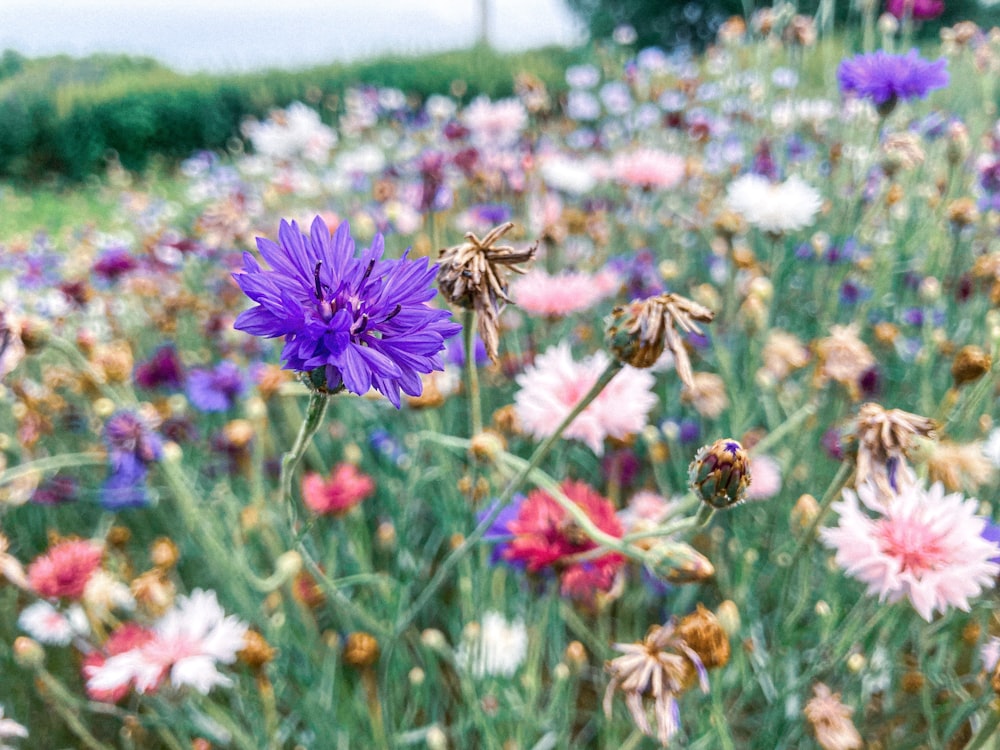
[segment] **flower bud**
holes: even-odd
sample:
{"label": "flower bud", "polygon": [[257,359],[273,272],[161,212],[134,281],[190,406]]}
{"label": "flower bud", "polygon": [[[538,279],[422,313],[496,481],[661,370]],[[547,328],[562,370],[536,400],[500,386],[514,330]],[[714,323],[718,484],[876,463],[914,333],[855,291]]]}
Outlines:
{"label": "flower bud", "polygon": [[38,642],[26,636],[18,636],[13,643],[13,653],[16,663],[23,667],[34,669],[44,666],[45,657],[44,650]]}
{"label": "flower bud", "polygon": [[990,355],[981,348],[974,345],[968,345],[961,348],[954,357],[951,369],[954,384],[956,388],[968,383],[974,382],[990,371],[992,363]]}
{"label": "flower bud", "polygon": [[731,637],[735,635],[740,631],[741,625],[741,617],[737,605],[732,600],[728,599],[720,603],[715,613],[724,631]]}
{"label": "flower bud", "polygon": [[343,652],[343,659],[345,663],[352,667],[360,669],[370,667],[378,661],[380,650],[377,640],[369,633],[358,631],[349,634]]}
{"label": "flower bud", "polygon": [[798,536],[809,528],[819,513],[820,507],[818,502],[815,497],[807,493],[800,496],[793,507],[790,514],[790,521],[791,529],[794,535]]}
{"label": "flower bud", "polygon": [[648,569],[657,577],[671,584],[681,584],[699,582],[707,579],[714,575],[714,567],[709,559],[684,542],[662,541],[653,545],[646,553],[643,558]]}
{"label": "flower bud", "polygon": [[743,501],[751,481],[749,461],[749,456],[738,441],[731,439],[721,439],[708,446],[704,446],[698,451],[689,467],[689,482],[691,490],[706,503],[716,509],[728,508]]}
{"label": "flower bud", "polygon": [[244,637],[244,647],[236,653],[238,660],[254,670],[260,670],[274,658],[276,651],[266,640],[263,635],[253,630],[248,630]]}

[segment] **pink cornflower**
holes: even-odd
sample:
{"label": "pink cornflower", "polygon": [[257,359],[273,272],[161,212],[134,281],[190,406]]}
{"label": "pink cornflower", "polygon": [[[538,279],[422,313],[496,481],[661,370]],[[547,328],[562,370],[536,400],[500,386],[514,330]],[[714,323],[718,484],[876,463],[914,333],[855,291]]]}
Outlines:
{"label": "pink cornflower", "polygon": [[530,314],[559,317],[582,311],[587,310],[614,291],[614,285],[609,284],[606,278],[581,272],[565,271],[553,276],[540,269],[533,269],[511,285],[511,297],[521,308]]}
{"label": "pink cornflower", "polygon": [[517,141],[528,122],[528,114],[522,103],[516,99],[505,99],[494,102],[485,96],[479,96],[464,110],[462,118],[465,124],[471,132],[471,139],[473,143],[482,147],[501,148],[511,146]]}
{"label": "pink cornflower", "polygon": [[[524,565],[528,571],[534,573],[549,569],[559,570],[562,594],[586,601],[592,600],[597,591],[608,591],[613,587],[617,573],[626,562],[622,554],[612,553],[581,561],[571,561],[574,556],[596,549],[598,545],[579,529],[564,508],[545,491],[536,489],[530,493],[519,507],[517,517],[506,526],[513,538],[503,548],[503,558],[512,563]],[[620,538],[624,533],[613,504],[583,482],[566,480],[562,486],[563,493],[581,508],[596,526],[609,535]]]}
{"label": "pink cornflower", "polygon": [[195,589],[189,597],[180,597],[176,606],[157,621],[148,640],[142,640],[134,647],[107,658],[103,664],[84,668],[88,692],[115,691],[132,685],[138,693],[148,693],[157,689],[168,679],[175,688],[188,686],[205,695],[215,686],[229,686],[233,681],[218,670],[217,665],[235,663],[238,651],[245,647],[246,624],[234,616],[226,616],[214,592]]}
{"label": "pink cornflower", "polygon": [[[541,440],[552,433],[598,379],[609,363],[609,357],[603,352],[598,352],[577,363],[572,357],[568,343],[562,342],[537,357],[534,364],[515,379],[520,388],[515,397],[515,409],[523,431]],[[620,439],[640,431],[646,426],[648,414],[656,403],[656,396],[651,393],[656,378],[647,371],[625,366],[603,390],[564,431],[563,437],[584,441],[597,455],[603,455],[605,437]]]}
{"label": "pink cornflower", "polygon": [[59,543],[49,549],[47,553],[35,559],[28,567],[28,581],[32,590],[40,596],[48,598],[64,597],[72,599],[80,599],[91,575],[99,568],[104,549],[98,544],[88,540],[71,540]]}
{"label": "pink cornflower", "polygon": [[[854,492],[845,488],[842,501],[831,506],[840,514],[839,526],[821,530],[824,543],[836,550],[836,561],[848,575],[868,584],[868,594],[877,594],[882,601],[896,602],[906,596],[921,617],[930,622],[935,609],[943,614],[950,605],[968,612],[970,598],[993,586],[1000,565],[991,559],[1000,556],[1000,546],[981,535],[987,520],[975,514],[977,501],[965,498],[959,493],[945,495],[943,486],[938,482],[926,490],[916,482],[885,503],[871,484],[862,485]],[[874,518],[862,509],[858,502],[877,514]]]}
{"label": "pink cornflower", "polygon": [[685,160],[680,156],[655,149],[648,148],[616,155],[611,166],[611,172],[615,180],[624,184],[647,189],[669,189],[678,185],[685,175]]}
{"label": "pink cornflower", "polygon": [[750,457],[750,470],[753,480],[747,490],[746,495],[746,500],[764,500],[772,498],[780,492],[782,485],[781,467],[776,460],[770,456],[762,455]]}
{"label": "pink cornflower", "polygon": [[375,484],[372,478],[361,472],[353,464],[342,462],[335,467],[329,479],[325,479],[316,473],[307,473],[303,479],[301,488],[304,502],[313,511],[320,514],[342,515],[366,498],[372,495],[375,489]]}

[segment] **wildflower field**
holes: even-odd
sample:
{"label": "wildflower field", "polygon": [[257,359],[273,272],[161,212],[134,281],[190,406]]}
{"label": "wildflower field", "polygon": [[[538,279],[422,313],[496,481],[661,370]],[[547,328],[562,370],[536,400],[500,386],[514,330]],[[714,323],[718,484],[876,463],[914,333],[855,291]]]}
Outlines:
{"label": "wildflower field", "polygon": [[781,6],[727,22],[703,56],[634,49],[626,29],[565,72],[566,93],[556,95],[528,70],[517,77],[514,98],[411,96],[399,89],[355,86],[332,109],[299,102],[245,124],[226,152],[195,152],[174,170],[134,174],[114,164],[71,196],[0,186],[0,748],[193,749],[489,748],[902,749],[1000,747],[1000,621],[995,583],[1000,570],[998,357],[1000,344],[1000,35],[963,22],[917,50],[909,20],[871,19],[861,34],[817,40],[813,21]]}

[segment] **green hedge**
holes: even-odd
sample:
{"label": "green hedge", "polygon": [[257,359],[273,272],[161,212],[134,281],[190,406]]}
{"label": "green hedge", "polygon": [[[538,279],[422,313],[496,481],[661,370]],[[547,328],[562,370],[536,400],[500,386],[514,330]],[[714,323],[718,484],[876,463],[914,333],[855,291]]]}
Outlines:
{"label": "green hedge", "polygon": [[459,81],[464,100],[481,93],[496,98],[512,95],[515,75],[528,69],[557,91],[563,88],[564,67],[580,60],[583,52],[553,48],[514,54],[502,54],[489,49],[480,48],[413,58],[385,58],[360,63],[325,66],[297,72],[275,71],[235,76],[164,76],[163,69],[129,70],[126,78],[116,75],[84,85],[72,80],[62,89],[57,85],[39,87],[37,70],[30,85],[17,86],[16,79],[0,91],[0,178],[30,180],[57,175],[77,180],[102,169],[109,153],[114,152],[126,168],[141,170],[153,154],[179,160],[200,149],[220,149],[239,132],[240,123],[248,116],[261,117],[271,108],[285,106],[295,100],[334,103],[347,87],[363,84],[394,87],[419,97],[455,91]]}

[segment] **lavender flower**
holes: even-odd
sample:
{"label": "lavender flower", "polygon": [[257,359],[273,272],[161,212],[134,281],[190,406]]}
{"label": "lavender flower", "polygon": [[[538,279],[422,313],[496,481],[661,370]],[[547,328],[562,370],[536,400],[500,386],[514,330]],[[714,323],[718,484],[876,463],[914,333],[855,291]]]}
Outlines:
{"label": "lavender flower", "polygon": [[422,393],[420,374],[443,369],[441,354],[445,340],[461,329],[450,318],[450,312],[425,305],[436,293],[430,285],[438,270],[424,259],[382,259],[384,244],[381,234],[357,258],[347,222],[341,224],[333,238],[320,216],[312,222],[309,236],[301,233],[296,223],[280,222],[279,244],[258,237],[258,249],[273,270],[264,270],[253,255],[244,253],[244,271],[233,275],[241,288],[257,305],[239,314],[234,327],[257,336],[286,338],[282,356],[285,369],[312,373],[321,369],[330,392],[345,389],[362,396],[373,386],[399,408],[401,391],[414,397]]}
{"label": "lavender flower", "polygon": [[221,362],[212,370],[197,369],[190,372],[187,391],[191,403],[200,410],[206,412],[219,412],[228,410],[233,406],[237,398],[245,391],[246,383],[243,374],[238,366],[231,362]]}
{"label": "lavender flower", "polygon": [[842,93],[852,93],[862,98],[870,99],[882,115],[887,115],[899,101],[925,97],[931,90],[947,86],[949,82],[945,59],[941,59],[933,62],[925,60],[914,49],[905,55],[894,55],[881,50],[873,53],[863,54],[842,61],[836,73]]}
{"label": "lavender flower", "polygon": [[149,501],[145,491],[145,482],[148,465],[160,459],[162,455],[162,440],[142,416],[128,411],[119,411],[109,418],[104,431],[104,439],[108,452],[110,473],[101,489],[101,504],[105,509],[112,510],[146,506]]}

